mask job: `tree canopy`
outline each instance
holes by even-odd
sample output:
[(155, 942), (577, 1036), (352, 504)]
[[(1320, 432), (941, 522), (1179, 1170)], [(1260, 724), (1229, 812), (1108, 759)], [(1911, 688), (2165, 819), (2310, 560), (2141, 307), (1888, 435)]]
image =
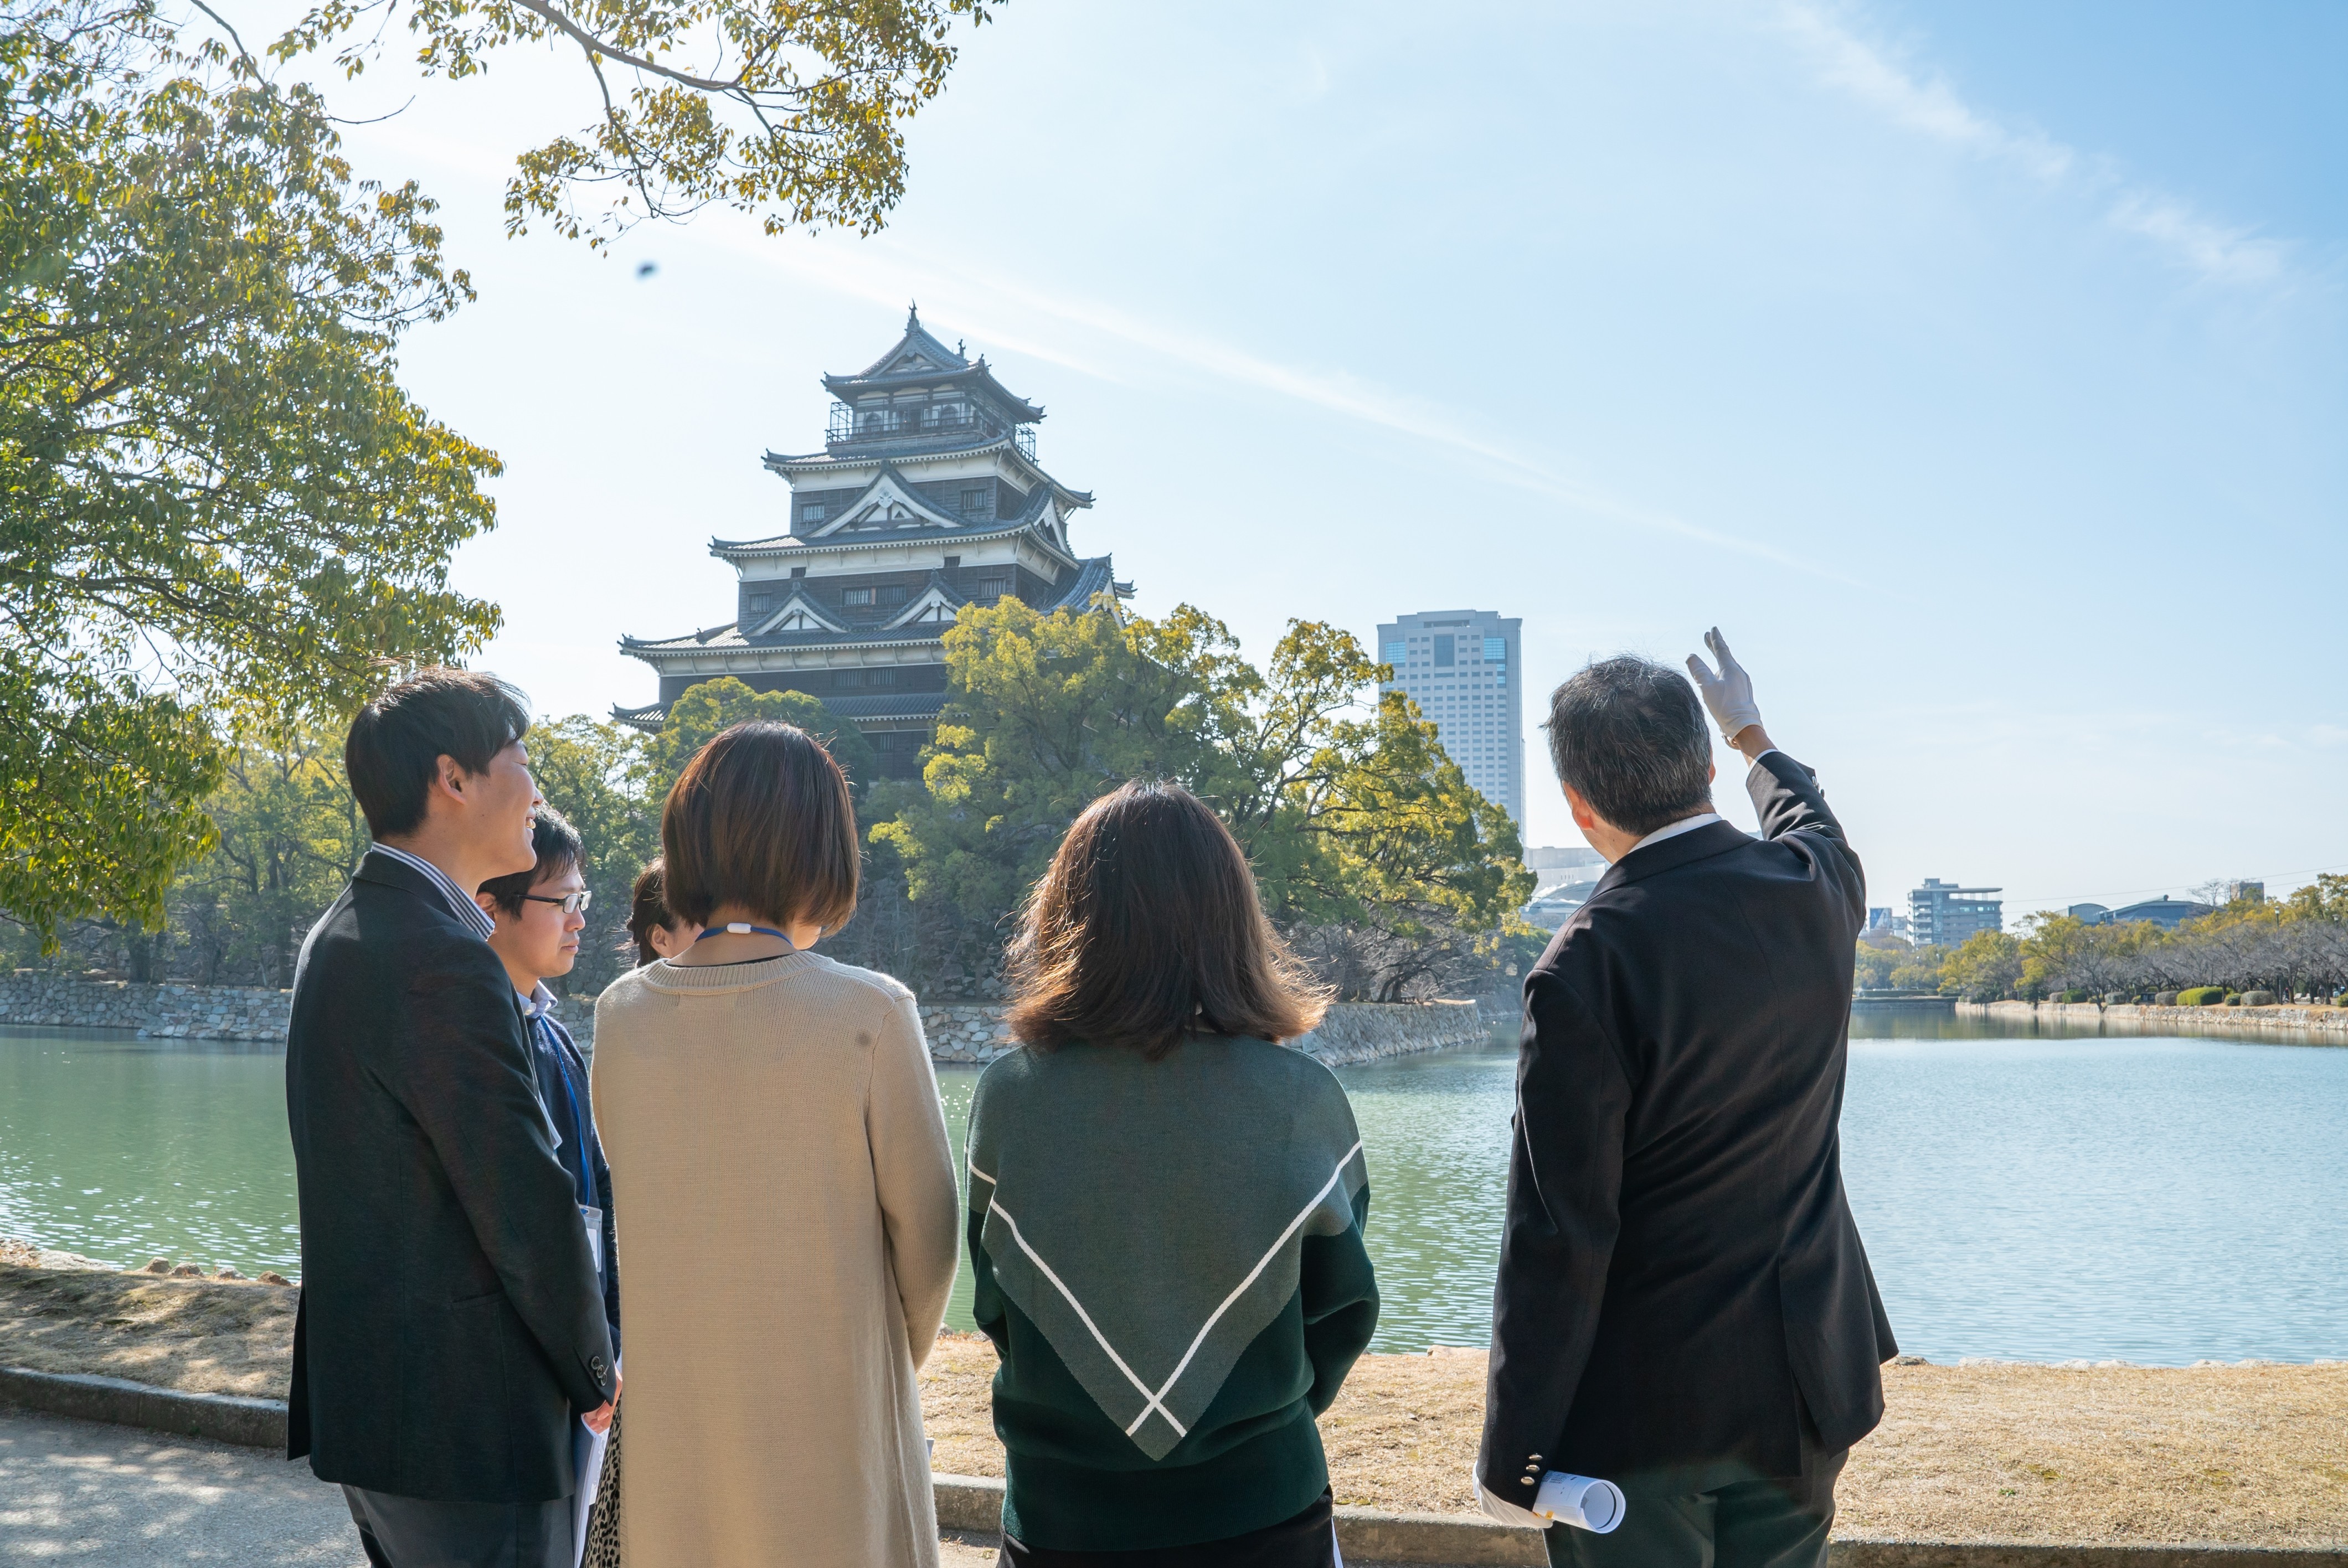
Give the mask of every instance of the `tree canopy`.
[[(601, 108), (590, 123), (521, 154), (504, 196), (510, 233), (544, 219), (561, 234), (599, 246), (644, 219), (675, 219), (716, 203), (760, 215), (768, 234), (797, 225), (879, 230), (905, 190), (904, 123), (940, 94), (959, 51), (951, 39), (957, 18), (983, 25), (999, 0), (409, 0), (404, 10), (425, 72), (458, 79), (485, 73), (494, 53), (516, 47), (575, 49)], [(365, 71), (402, 0), (321, 0), (270, 48), (281, 61), (325, 47), (350, 77)], [(608, 190), (599, 208), (582, 194)]]
[(2168, 931), (2150, 922), (2092, 923), (2069, 916), (2030, 916), (2017, 934), (1982, 931), (1956, 949), (1921, 948), (1893, 952), (1862, 944), (1857, 953), (1860, 984), (1933, 988), (1974, 1000), (2060, 997), (2100, 1001), (2112, 994), (2147, 999), (2163, 992), (2206, 987), (2238, 992), (2264, 989), (2281, 997), (2331, 997), (2348, 990), (2348, 876), (2325, 875), (2285, 898), (2244, 897)]
[(306, 89), (263, 84), (218, 51), (185, 53), (145, 4), (53, 0), (0, 19), (0, 904), (46, 935), (77, 915), (155, 920), (176, 869), (213, 840), (200, 802), (225, 775), (221, 730), (344, 715), (382, 681), (382, 661), (447, 660), (480, 646), (498, 624), (495, 608), (448, 589), (448, 554), (494, 518), (478, 482), (498, 469), (495, 456), (430, 418), (396, 383), (396, 345), (407, 327), (445, 316), (469, 295), (466, 277), (443, 266), (431, 204), (413, 185), (385, 189), (354, 178), (323, 105)]
[(876, 761), (870, 743), (857, 727), (834, 716), (820, 700), (808, 693), (788, 691), (756, 692), (745, 682), (730, 676), (694, 684), (671, 703), (662, 729), (650, 742), (648, 801), (654, 820), (654, 846), (658, 847), (658, 819), (669, 791), (693, 755), (712, 738), (737, 723), (762, 720), (790, 723), (808, 732), (828, 749), (848, 775), (860, 795), (875, 776)]
[(877, 793), (873, 804), (894, 815), (871, 831), (901, 858), (911, 897), (950, 901), (975, 918), (1000, 924), (1041, 874), (1070, 821), (1090, 802), (1132, 776), (1168, 778), (1200, 795), (1231, 826), (1255, 866), (1267, 913), (1328, 969), (1344, 994), (1392, 999), (1453, 979), (1460, 965), (1489, 960), (1532, 886), (1511, 820), (1473, 790), (1401, 695), (1365, 707), (1361, 696), (1380, 672), (1349, 634), (1321, 623), (1292, 620), (1264, 671), (1246, 662), (1223, 623), (1188, 605), (1156, 621), (1100, 610), (1045, 613), (1008, 598), (993, 607), (967, 606), (944, 637), (950, 695), (918, 787)]

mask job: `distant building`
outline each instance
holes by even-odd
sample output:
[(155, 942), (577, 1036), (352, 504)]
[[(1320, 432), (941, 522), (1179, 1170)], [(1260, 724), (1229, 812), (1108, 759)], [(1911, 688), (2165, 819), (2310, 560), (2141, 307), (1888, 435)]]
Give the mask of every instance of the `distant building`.
[(1980, 896), (2003, 892), (1999, 887), (1964, 887), (1927, 877), (1922, 886), (1911, 891), (1910, 901), (1910, 935), (1918, 944), (1956, 947), (1978, 932), (2003, 930), (2002, 900)]
[(1872, 931), (1888, 932), (1891, 930), (1894, 914), (1890, 907), (1869, 907), (1866, 929)]
[(1533, 846), (1525, 852), (1524, 863), (1537, 876), (1536, 893), (1519, 913), (1529, 924), (1554, 930), (1584, 902), (1608, 867), (1602, 856), (1587, 846)]
[(2262, 880), (2232, 880), (2224, 885), (2225, 898), (2228, 903), (2240, 902), (2264, 902), (2265, 891)]
[(1405, 692), (1437, 728), (1442, 747), (1480, 794), (1500, 805), (1520, 827), (1524, 822), (1525, 774), (1521, 711), (1520, 620), (1477, 610), (1407, 614), (1378, 627), (1378, 659), (1392, 667), (1393, 678), (1380, 689)]
[(2213, 907), (2206, 904), (2164, 897), (2158, 899), (2142, 902), (2113, 909), (2102, 917), (2101, 923), (2113, 925), (2137, 922), (2148, 922), (2171, 930), (2186, 921), (2213, 913)]
[(1519, 912), (1529, 924), (1554, 932), (1585, 902), (1596, 885), (1593, 881), (1544, 886)]
[(2091, 902), (2070, 905), (2065, 911), (2067, 916), (2088, 924), (2102, 923), (2110, 913), (2108, 907)]

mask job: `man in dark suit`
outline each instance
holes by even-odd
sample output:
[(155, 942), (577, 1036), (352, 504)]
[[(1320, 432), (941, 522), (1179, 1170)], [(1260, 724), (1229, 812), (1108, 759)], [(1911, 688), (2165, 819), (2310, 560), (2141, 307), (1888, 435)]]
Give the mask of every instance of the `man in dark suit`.
[(1604, 1477), (1623, 1488), (1626, 1516), (1613, 1534), (1555, 1526), (1547, 1540), (1553, 1563), (1795, 1567), (1825, 1563), (1835, 1483), (1849, 1448), (1881, 1419), (1880, 1365), (1896, 1348), (1841, 1184), (1838, 1141), (1855, 941), (1866, 917), (1862, 871), (1811, 772), (1772, 745), (1747, 679), (1715, 630), (1707, 640), (1722, 670), (1689, 661), (1725, 738), (1745, 757), (1763, 836), (1752, 837), (1712, 812), (1712, 752), (1696, 692), (1677, 672), (1630, 657), (1592, 663), (1556, 691), (1547, 728), (1574, 822), (1611, 866), (1528, 977), (1512, 1152), (1478, 1481), (1489, 1512), (1525, 1524), (1543, 1471)]
[(297, 1172), (304, 1266), (289, 1409), (289, 1459), (308, 1455), (317, 1476), (342, 1483), (370, 1564), (568, 1568), (573, 1560), (574, 1416), (607, 1425), (617, 1380), (592, 1245), (538, 1086), (515, 987), (486, 938), (495, 923), (472, 897), (484, 880), (532, 867), (531, 818), (539, 801), (521, 742), (529, 719), (518, 693), (485, 674), (428, 670), (369, 703), (353, 723), (344, 753), (351, 783), (376, 841), (349, 886), (309, 934), (296, 973), (287, 1052), (288, 1110)]

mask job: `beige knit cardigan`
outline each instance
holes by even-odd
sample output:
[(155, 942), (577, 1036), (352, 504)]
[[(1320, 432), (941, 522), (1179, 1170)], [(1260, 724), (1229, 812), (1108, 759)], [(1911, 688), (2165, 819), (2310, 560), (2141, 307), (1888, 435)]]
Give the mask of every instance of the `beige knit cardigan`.
[(958, 1194), (944, 1119), (912, 995), (893, 979), (808, 952), (740, 966), (684, 967), (658, 961), (613, 982), (597, 1002), (592, 1097), (613, 1176), (623, 1332), (623, 1557), (631, 1568), (933, 1568), (939, 1542), (916, 1378), (943, 1321), (957, 1257)]

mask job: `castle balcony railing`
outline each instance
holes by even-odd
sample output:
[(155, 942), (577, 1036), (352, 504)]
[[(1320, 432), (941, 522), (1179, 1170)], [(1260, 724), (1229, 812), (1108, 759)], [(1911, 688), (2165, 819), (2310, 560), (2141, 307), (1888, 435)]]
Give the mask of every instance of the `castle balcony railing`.
[(1035, 461), (1035, 443), (1033, 425), (1006, 423), (963, 401), (858, 407), (837, 402), (831, 405), (827, 431), (827, 448), (911, 445), (942, 441), (963, 442), (1009, 436), (1023, 456)]

